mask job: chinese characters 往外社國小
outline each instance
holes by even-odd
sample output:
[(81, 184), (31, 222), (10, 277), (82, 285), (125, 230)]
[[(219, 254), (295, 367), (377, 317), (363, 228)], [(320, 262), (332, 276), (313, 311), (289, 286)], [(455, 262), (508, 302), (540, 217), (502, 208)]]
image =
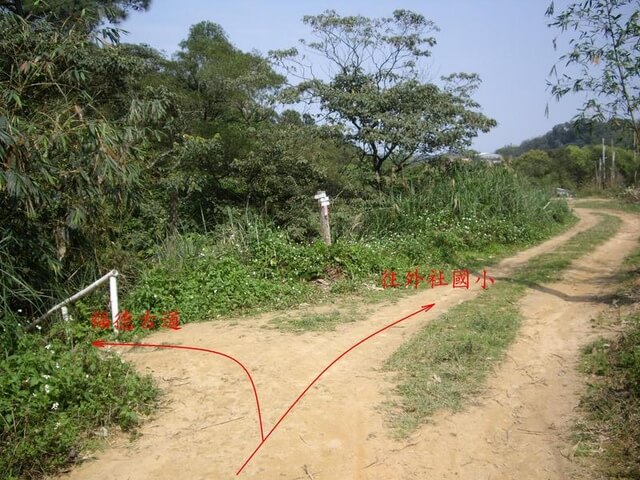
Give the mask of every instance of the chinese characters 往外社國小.
[[(404, 284), (398, 282), (396, 271), (389, 270), (382, 271), (381, 280), (381, 285), (384, 289), (391, 288), (396, 288), (404, 286), (406, 288), (411, 286), (416, 289), (423, 283), (430, 285), (432, 288), (450, 285), (454, 288), (461, 288), (470, 289), (470, 284), (471, 272), (467, 269), (460, 269), (452, 270), (451, 281), (452, 282), (448, 283), (442, 270), (431, 270), (431, 273), (425, 276), (421, 275), (418, 268), (406, 272)], [(482, 270), (482, 274), (476, 278), (475, 283), (482, 282), (480, 286), (483, 289), (487, 289), (489, 284), (493, 285), (495, 282), (494, 278), (490, 277), (486, 270)]]

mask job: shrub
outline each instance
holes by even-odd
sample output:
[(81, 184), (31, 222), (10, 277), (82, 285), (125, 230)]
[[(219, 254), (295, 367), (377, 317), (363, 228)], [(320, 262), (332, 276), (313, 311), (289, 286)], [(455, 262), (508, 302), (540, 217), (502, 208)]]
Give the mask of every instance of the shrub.
[(0, 361), (0, 471), (8, 478), (28, 478), (54, 472), (64, 465), (75, 460), (88, 439), (89, 433), (103, 427), (117, 426), (128, 431), (139, 423), (139, 415), (151, 412), (158, 393), (150, 378), (139, 376), (131, 366), (115, 355), (108, 355), (92, 347), (89, 340), (90, 328), (73, 323), (55, 328), (45, 337), (38, 334), (22, 334), (15, 353)]

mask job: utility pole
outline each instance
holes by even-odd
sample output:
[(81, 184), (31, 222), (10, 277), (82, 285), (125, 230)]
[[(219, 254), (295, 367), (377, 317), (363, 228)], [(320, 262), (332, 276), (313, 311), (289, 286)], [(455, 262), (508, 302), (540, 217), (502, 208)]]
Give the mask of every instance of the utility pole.
[(328, 208), (330, 204), (329, 198), (324, 191), (318, 191), (314, 198), (318, 201), (320, 213), (321, 232), (323, 240), (327, 245), (331, 245), (331, 238), (329, 218), (329, 210)]

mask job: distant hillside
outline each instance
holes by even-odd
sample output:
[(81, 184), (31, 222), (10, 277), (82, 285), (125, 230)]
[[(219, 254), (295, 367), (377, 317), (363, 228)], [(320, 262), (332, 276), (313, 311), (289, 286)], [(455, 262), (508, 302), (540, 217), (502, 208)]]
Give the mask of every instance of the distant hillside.
[(632, 135), (623, 132), (621, 128), (611, 122), (583, 122), (568, 122), (556, 125), (544, 135), (523, 141), (519, 146), (511, 145), (500, 148), (495, 152), (506, 157), (516, 157), (530, 150), (552, 150), (568, 145), (583, 146), (587, 145), (600, 144), (603, 137), (606, 143), (610, 146), (612, 139), (616, 147), (633, 148)]

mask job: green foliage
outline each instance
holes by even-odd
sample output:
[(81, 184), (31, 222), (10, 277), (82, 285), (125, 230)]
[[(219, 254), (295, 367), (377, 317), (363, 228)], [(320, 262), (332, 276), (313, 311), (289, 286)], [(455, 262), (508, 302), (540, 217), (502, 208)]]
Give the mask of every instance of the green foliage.
[(97, 86), (97, 78), (104, 74), (104, 61), (128, 69), (114, 50), (98, 48), (86, 33), (83, 23), (71, 24), (63, 31), (47, 21), (29, 22), (18, 16), (4, 12), (0, 16), (0, 66), (0, 164), (0, 231), (7, 262), (6, 270), (20, 273), (30, 286), (28, 298), (10, 293), (2, 300), (15, 311), (21, 309), (31, 315), (39, 310), (55, 282), (67, 279), (77, 268), (90, 268), (92, 255), (98, 245), (104, 245), (109, 235), (108, 217), (114, 208), (123, 207), (137, 183), (138, 170), (136, 146), (141, 141), (142, 133), (120, 121), (108, 120), (99, 110), (102, 89), (110, 90), (109, 81)]
[(180, 43), (181, 50), (176, 54), (176, 70), (180, 78), (184, 80), (197, 99), (202, 122), (215, 122), (215, 128), (222, 128), (226, 122), (238, 122), (250, 124), (268, 119), (273, 117), (273, 111), (269, 106), (268, 93), (279, 86), (285, 80), (273, 71), (267, 61), (253, 53), (244, 53), (234, 47), (229, 41), (221, 25), (205, 21), (192, 26), (187, 39)]
[(334, 210), (341, 213), (342, 224), (334, 224), (337, 240), (330, 248), (320, 242), (298, 243), (283, 229), (254, 215), (239, 217), (230, 214), (227, 222), (206, 235), (187, 235), (169, 238), (155, 266), (144, 271), (138, 283), (126, 300), (129, 310), (137, 312), (178, 310), (185, 321), (196, 321), (254, 308), (279, 308), (309, 300), (314, 289), (308, 281), (320, 278), (338, 280), (333, 291), (351, 291), (364, 281), (378, 283), (381, 273), (386, 269), (405, 272), (420, 266), (422, 270), (448, 265), (468, 267), (477, 257), (477, 252), (485, 252), (499, 245), (523, 245), (539, 240), (570, 218), (569, 210), (564, 202), (550, 202), (547, 196), (521, 182), (506, 169), (471, 166), (458, 166), (449, 176), (431, 169), (416, 173), (412, 191), (380, 196), (368, 202), (336, 202)]
[[(595, 171), (602, 154), (602, 146), (592, 145), (580, 147), (573, 145), (568, 145), (561, 148), (547, 151), (541, 150), (530, 150), (512, 160), (511, 164), (515, 171), (525, 176), (537, 185), (548, 187), (560, 187), (572, 189), (595, 186)], [(606, 170), (603, 175), (606, 184), (612, 187), (633, 183), (640, 168), (640, 161), (634, 159), (633, 152), (620, 148), (607, 148), (607, 163)], [(612, 151), (615, 151), (615, 177), (612, 181), (611, 164)]]
[(518, 146), (511, 145), (500, 148), (495, 152), (506, 157), (517, 157), (531, 150), (555, 150), (570, 145), (582, 146), (597, 145), (604, 139), (609, 143), (613, 141), (616, 146), (628, 149), (633, 149), (633, 137), (621, 127), (620, 122), (614, 120), (607, 122), (589, 121), (578, 119), (577, 121), (564, 123), (556, 125), (548, 132), (541, 136), (522, 141)]
[(289, 233), (297, 239), (305, 239), (315, 228), (316, 207), (309, 200), (324, 183), (325, 175), (320, 165), (325, 156), (319, 147), (321, 143), (314, 132), (314, 127), (287, 125), (277, 127), (263, 128), (255, 134), (256, 140), (255, 147), (244, 156), (233, 161), (232, 170), (238, 193), (249, 203), (259, 208), (270, 218), (280, 225), (287, 228)]
[(506, 243), (528, 242), (539, 239), (538, 233), (544, 224), (560, 222), (567, 218), (568, 212), (566, 205), (559, 203), (550, 203), (546, 195), (515, 176), (505, 168), (488, 168), (481, 165), (457, 164), (448, 173), (429, 166), (415, 169), (409, 177), (407, 189), (380, 196), (362, 207), (357, 228), (350, 228), (351, 234), (371, 237), (404, 233), (405, 237), (429, 238), (437, 232), (449, 238), (450, 242), (460, 241), (458, 247), (480, 248), (493, 242)]
[(576, 32), (574, 37), (569, 40), (569, 51), (561, 56), (559, 60), (566, 70), (559, 76), (555, 65), (552, 70), (553, 79), (550, 83), (552, 94), (559, 99), (573, 92), (586, 92), (587, 97), (576, 118), (602, 121), (620, 119), (623, 127), (634, 136), (636, 148), (640, 130), (638, 112), (640, 93), (640, 65), (637, 60), (640, 56), (640, 6), (636, 0), (594, 0), (571, 2), (557, 14), (552, 1), (546, 13), (551, 20), (550, 26), (558, 29), (562, 32)]
[(5, 478), (32, 478), (48, 473), (54, 473), (64, 466), (76, 460), (88, 439), (87, 432), (93, 432), (103, 427), (110, 429), (114, 427), (130, 430), (137, 425), (141, 414), (150, 413), (158, 394), (149, 377), (139, 377), (131, 366), (115, 355), (106, 354), (89, 345), (90, 327), (82, 327), (74, 322), (50, 332), (46, 338), (38, 334), (22, 334), (14, 354), (0, 360), (0, 470)]
[(2, 0), (0, 4), (0, 14), (4, 9), (32, 21), (45, 18), (49, 21), (63, 23), (80, 18), (90, 19), (88, 26), (95, 28), (104, 20), (115, 23), (125, 20), (130, 10), (138, 11), (147, 10), (151, 0)]
[(327, 60), (332, 69), (330, 81), (321, 80), (298, 70), (305, 62), (296, 49), (271, 53), (273, 57), (283, 66), (305, 80), (284, 92), (286, 98), (292, 102), (302, 100), (317, 102), (326, 120), (343, 128), (346, 140), (358, 148), (363, 159), (370, 163), (379, 182), (384, 163), (393, 163), (395, 172), (400, 171), (415, 155), (437, 152), (445, 148), (459, 149), (469, 145), (471, 139), (480, 131), (486, 132), (497, 123), (478, 112), (479, 105), (470, 97), (480, 84), (478, 75), (462, 73), (443, 78), (444, 88), (420, 81), (420, 61), (430, 55), (429, 47), (435, 46), (435, 39), (427, 35), (436, 29), (435, 25), (419, 14), (406, 10), (396, 10), (392, 17), (375, 19), (359, 16), (340, 16), (334, 11), (327, 11), (320, 15), (304, 17), (304, 23), (310, 26), (316, 41), (300, 41), (305, 48)]

